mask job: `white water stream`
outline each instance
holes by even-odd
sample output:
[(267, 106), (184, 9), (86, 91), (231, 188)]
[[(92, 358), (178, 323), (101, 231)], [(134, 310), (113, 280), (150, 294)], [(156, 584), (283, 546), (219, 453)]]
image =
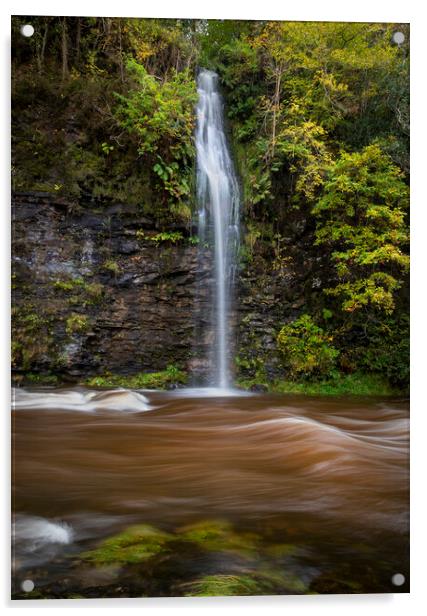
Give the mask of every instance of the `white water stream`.
[(215, 282), (213, 303), (214, 317), (214, 337), (212, 367), (209, 384), (223, 389), (229, 387), (231, 379), (229, 360), (229, 354), (231, 333), (230, 317), (239, 241), (239, 189), (224, 130), (223, 106), (218, 87), (218, 77), (213, 71), (203, 70), (198, 75), (198, 92), (196, 141), (197, 163), (197, 195), (199, 207), (199, 234), (201, 247), (212, 245), (215, 262)]

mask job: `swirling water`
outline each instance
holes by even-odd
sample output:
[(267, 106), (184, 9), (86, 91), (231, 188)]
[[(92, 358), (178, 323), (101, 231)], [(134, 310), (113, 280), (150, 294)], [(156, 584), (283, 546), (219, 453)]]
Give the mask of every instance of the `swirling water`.
[[(181, 594), (179, 582), (204, 573), (261, 571), (283, 544), (292, 551), (292, 558), (274, 560), (274, 567), (291, 572), (304, 582), (305, 592), (381, 592), (407, 590), (407, 585), (395, 589), (389, 580), (397, 571), (408, 577), (408, 403), (396, 400), (311, 398), (306, 396), (238, 395), (203, 396), (203, 390), (163, 392), (96, 391), (80, 389), (20, 390), (16, 392), (14, 418), (14, 583), (18, 595), (20, 581), (30, 575), (38, 588), (47, 588), (51, 596), (67, 596), (67, 592), (77, 592), (82, 596), (122, 596), (126, 594)], [(208, 520), (227, 521), (237, 533), (250, 533), (258, 538), (258, 547), (249, 561), (230, 548), (190, 556), (188, 551), (166, 554), (153, 575), (161, 587), (142, 590), (136, 581), (124, 583), (119, 572), (99, 582), (100, 570), (86, 568), (83, 581), (78, 554), (132, 524), (148, 523), (172, 533), (187, 525)], [(277, 592), (290, 592), (288, 588), (279, 586)]]

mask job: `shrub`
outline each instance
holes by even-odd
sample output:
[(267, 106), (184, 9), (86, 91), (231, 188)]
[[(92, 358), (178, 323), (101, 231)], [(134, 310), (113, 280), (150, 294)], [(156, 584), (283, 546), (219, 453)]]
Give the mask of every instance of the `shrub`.
[(92, 387), (121, 387), (135, 389), (165, 389), (171, 385), (184, 384), (187, 382), (187, 374), (173, 365), (169, 365), (166, 370), (150, 373), (139, 373), (127, 376), (123, 375), (106, 374), (93, 377), (87, 380), (85, 383)]
[(294, 321), (283, 326), (277, 337), (277, 342), (279, 350), (283, 357), (283, 363), (289, 370), (291, 377), (312, 376), (323, 376), (327, 374), (334, 368), (339, 351), (329, 344), (332, 338), (326, 334), (323, 330), (315, 324), (310, 315), (304, 314)]

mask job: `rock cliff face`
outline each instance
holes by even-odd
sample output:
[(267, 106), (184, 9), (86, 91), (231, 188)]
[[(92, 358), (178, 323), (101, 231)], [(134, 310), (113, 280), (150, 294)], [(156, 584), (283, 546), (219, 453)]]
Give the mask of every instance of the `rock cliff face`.
[[(189, 230), (181, 229), (182, 238), (175, 242), (167, 239), (156, 239), (155, 222), (141, 216), (136, 208), (118, 205), (96, 209), (93, 205), (74, 212), (57, 197), (42, 193), (21, 193), (14, 195), (12, 204), (13, 234), (12, 262), (13, 326), (13, 366), (15, 375), (52, 373), (75, 380), (107, 372), (122, 374), (161, 370), (172, 363), (198, 375), (205, 373), (213, 334), (209, 327), (211, 308), (209, 289), (212, 283), (212, 270), (209, 258), (203, 263), (199, 262), (197, 245), (191, 242)], [(236, 310), (233, 316), (237, 345), (229, 351), (237, 357), (238, 370), (241, 375), (266, 372), (270, 377), (281, 373), (275, 340), (281, 324), (301, 313), (308, 290), (312, 292), (313, 283), (310, 278), (311, 262), (299, 263), (290, 256), (278, 268), (255, 254), (255, 258), (242, 269), (237, 290)], [(299, 251), (292, 237), (289, 241), (289, 254)]]
[(170, 363), (187, 364), (197, 346), (194, 334), (193, 302), (196, 290), (197, 248), (185, 238), (176, 243), (146, 239), (154, 229), (154, 223), (140, 216), (135, 209), (117, 206), (97, 211), (85, 209), (83, 213), (72, 213), (59, 201), (45, 194), (17, 194), (13, 200), (13, 276), (14, 366), (17, 371), (55, 371), (74, 378), (107, 371), (125, 374), (147, 370), (163, 369)]
[(312, 233), (303, 222), (298, 229), (289, 228), (289, 235), (285, 237), (280, 256), (276, 258), (263, 254), (262, 249), (255, 250), (252, 261), (242, 268), (239, 283), (239, 297), (236, 327), (237, 348), (236, 353), (236, 362), (238, 371), (241, 376), (268, 380), (283, 377), (284, 371), (278, 351), (276, 339), (282, 326), (310, 309), (311, 305), (321, 304), (322, 289), (328, 279), (329, 275), (313, 246)]

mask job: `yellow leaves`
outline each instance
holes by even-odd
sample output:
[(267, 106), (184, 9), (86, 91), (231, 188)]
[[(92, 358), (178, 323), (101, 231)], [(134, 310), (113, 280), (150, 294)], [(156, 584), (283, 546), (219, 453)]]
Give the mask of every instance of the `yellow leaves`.
[(360, 307), (360, 303), (359, 305), (355, 300), (350, 300), (352, 301), (345, 302), (343, 305), (343, 310), (346, 312), (352, 313), (353, 312), (358, 308)]
[(394, 293), (400, 287), (402, 277), (409, 268), (409, 257), (400, 249), (409, 239), (401, 204), (407, 193), (407, 188), (389, 157), (385, 155), (377, 145), (373, 144), (356, 153), (343, 153), (330, 169), (328, 182), (324, 186), (323, 195), (311, 212), (318, 218), (315, 243), (338, 248), (331, 255), (338, 276), (341, 282), (334, 287), (326, 290), (328, 294), (342, 298), (342, 310), (350, 313), (370, 306), (389, 315), (394, 309)]
[(296, 190), (310, 200), (314, 199), (318, 189), (323, 184), (327, 169), (331, 162), (331, 157), (324, 142), (325, 130), (313, 121), (309, 120), (296, 124), (290, 124), (284, 123), (282, 128), (277, 137), (276, 144), (277, 152), (288, 159), (291, 172), (298, 174), (296, 185)]
[(329, 95), (336, 94), (343, 94), (348, 92), (349, 88), (348, 84), (341, 82), (341, 83), (337, 81), (337, 77), (333, 74), (327, 72), (324, 70), (317, 71), (317, 72), (315, 77), (320, 84), (327, 90)]
[(320, 374), (326, 373), (334, 367), (336, 359), (339, 353), (336, 349), (329, 344), (333, 338), (324, 332), (323, 329), (316, 325), (311, 316), (307, 314), (303, 314), (297, 319), (283, 326), (278, 335), (277, 340), (278, 347), (283, 357), (283, 363), (288, 366), (292, 375), (297, 376), (298, 375), (315, 373)]
[(351, 282), (341, 283), (334, 288), (326, 289), (326, 294), (343, 298), (342, 309), (346, 312), (351, 313), (361, 309), (361, 308), (371, 306), (388, 314), (393, 312), (395, 305), (393, 292), (400, 287), (400, 282), (390, 275), (382, 272), (376, 272), (365, 278), (360, 278)]
[(149, 57), (155, 54), (155, 50), (154, 49), (149, 43), (142, 41), (139, 44), (138, 48), (136, 50), (136, 57), (138, 61), (138, 62), (142, 63)]

